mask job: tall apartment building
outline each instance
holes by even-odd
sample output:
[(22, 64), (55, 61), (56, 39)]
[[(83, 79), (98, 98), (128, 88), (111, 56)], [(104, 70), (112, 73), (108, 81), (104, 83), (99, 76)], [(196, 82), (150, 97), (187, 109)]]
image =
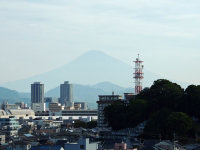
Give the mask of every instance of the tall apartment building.
[(73, 105), (73, 85), (68, 83), (70, 82), (69, 81), (65, 81), (64, 84), (60, 84), (60, 97), (59, 102), (63, 105), (64, 105), (68, 107), (72, 107)]
[(31, 107), (35, 112), (38, 111), (45, 111), (44, 98), (44, 84), (43, 84), (39, 82), (33, 82), (35, 83), (31, 84)]
[(98, 107), (98, 117), (97, 126), (101, 128), (105, 128), (109, 126), (108, 125), (106, 121), (105, 123), (104, 111), (104, 108), (112, 104), (113, 102), (118, 101), (122, 101), (122, 96), (120, 95), (114, 95), (114, 93), (111, 95), (99, 95), (99, 101), (97, 101)]

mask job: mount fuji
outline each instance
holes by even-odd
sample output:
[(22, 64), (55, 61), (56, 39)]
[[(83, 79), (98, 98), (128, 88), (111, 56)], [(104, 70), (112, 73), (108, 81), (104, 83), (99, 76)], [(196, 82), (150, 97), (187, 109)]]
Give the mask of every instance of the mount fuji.
[[(122, 87), (128, 87), (128, 85), (132, 85), (134, 88), (133, 77), (133, 67), (117, 59), (102, 52), (98, 51), (89, 51), (75, 59), (71, 62), (60, 67), (45, 73), (41, 74), (21, 80), (19, 80), (2, 84), (1, 86), (22, 92), (30, 92), (30, 84), (34, 82), (38, 82), (40, 81), (45, 84), (45, 91), (50, 91), (48, 90), (53, 89), (58, 86), (65, 81), (69, 81), (73, 84), (92, 85), (97, 84), (101, 82), (109, 82), (113, 83)], [(153, 81), (161, 77), (149, 71), (144, 69), (144, 73), (145, 77), (143, 83), (144, 87), (152, 85)]]

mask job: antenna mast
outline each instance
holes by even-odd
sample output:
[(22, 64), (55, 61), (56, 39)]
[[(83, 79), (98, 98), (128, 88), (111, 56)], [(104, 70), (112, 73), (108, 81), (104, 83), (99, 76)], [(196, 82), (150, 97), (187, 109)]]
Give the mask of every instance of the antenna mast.
[(143, 75), (144, 74), (143, 71), (143, 64), (142, 66), (143, 61), (140, 60), (139, 55), (138, 53), (138, 59), (137, 57), (135, 62), (134, 60), (135, 64), (135, 71), (134, 75), (135, 81), (135, 95), (139, 94), (141, 92), (142, 88), (142, 79), (144, 78)]

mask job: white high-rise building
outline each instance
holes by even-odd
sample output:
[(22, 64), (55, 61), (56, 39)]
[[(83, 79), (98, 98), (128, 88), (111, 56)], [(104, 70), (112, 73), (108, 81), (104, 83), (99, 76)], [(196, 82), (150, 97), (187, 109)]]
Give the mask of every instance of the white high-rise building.
[(39, 82), (33, 82), (35, 83), (31, 84), (31, 107), (35, 112), (40, 111), (45, 111), (44, 96), (44, 84), (43, 84)]

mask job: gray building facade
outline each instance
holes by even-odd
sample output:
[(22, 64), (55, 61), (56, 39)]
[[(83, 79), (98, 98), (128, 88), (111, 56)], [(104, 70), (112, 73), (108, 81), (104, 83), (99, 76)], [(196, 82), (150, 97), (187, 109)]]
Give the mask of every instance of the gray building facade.
[(70, 82), (69, 81), (65, 81), (64, 84), (60, 84), (60, 97), (59, 101), (61, 104), (66, 106), (69, 107), (73, 106), (73, 85), (68, 83)]
[(45, 110), (44, 101), (44, 84), (43, 84), (40, 82), (33, 82), (35, 83), (31, 84), (31, 108), (35, 111), (43, 111)]

